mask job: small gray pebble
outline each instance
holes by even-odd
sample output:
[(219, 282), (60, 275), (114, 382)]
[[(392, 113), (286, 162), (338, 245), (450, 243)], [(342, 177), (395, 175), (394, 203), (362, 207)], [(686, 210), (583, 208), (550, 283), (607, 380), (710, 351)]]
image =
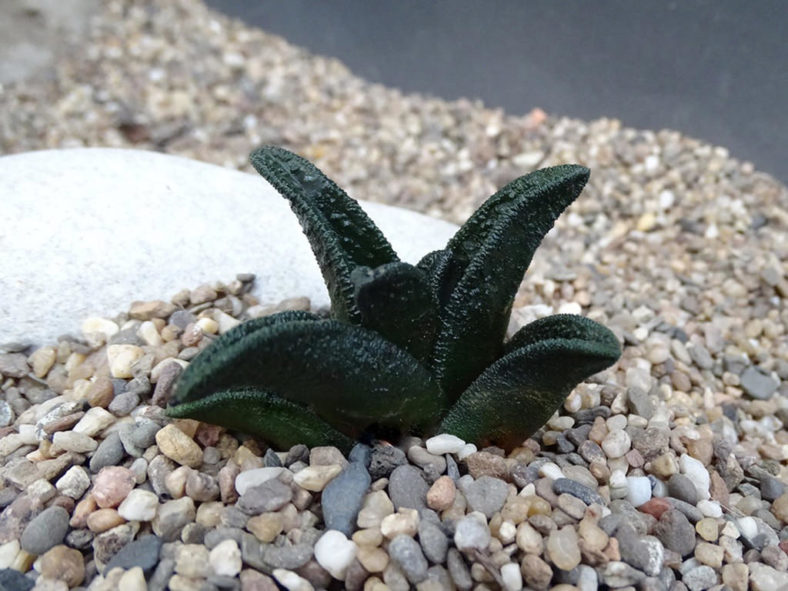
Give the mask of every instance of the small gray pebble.
[(92, 473), (98, 473), (102, 467), (120, 465), (125, 453), (118, 431), (111, 433), (101, 442), (90, 460), (89, 466)]
[(21, 549), (35, 555), (40, 555), (55, 546), (63, 542), (68, 530), (69, 514), (65, 509), (59, 506), (53, 506), (44, 510), (25, 527), (20, 540)]
[(411, 537), (405, 534), (401, 534), (394, 537), (389, 544), (388, 551), (392, 560), (400, 566), (411, 584), (417, 584), (426, 579), (427, 575), (428, 563), (418, 543)]

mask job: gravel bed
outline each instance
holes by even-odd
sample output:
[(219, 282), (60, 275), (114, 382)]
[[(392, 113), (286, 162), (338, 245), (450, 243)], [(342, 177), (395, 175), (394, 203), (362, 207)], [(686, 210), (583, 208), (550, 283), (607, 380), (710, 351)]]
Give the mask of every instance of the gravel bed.
[[(0, 584), (11, 588), (68, 589), (174, 589), (344, 589), (561, 589), (735, 590), (788, 588), (788, 434), (783, 427), (788, 417), (788, 190), (720, 149), (669, 131), (633, 131), (608, 118), (591, 122), (552, 117), (538, 110), (517, 118), (469, 101), (446, 102), (402, 93), (356, 79), (339, 62), (309, 55), (277, 38), (214, 14), (195, 1), (112, 1), (104, 3), (79, 51), (64, 56), (52, 78), (0, 88), (0, 148), (4, 153), (45, 148), (93, 145), (155, 149), (242, 169), (252, 147), (275, 142), (308, 157), (357, 197), (398, 204), (461, 223), (497, 186), (534, 168), (566, 162), (580, 162), (593, 170), (589, 186), (541, 246), (516, 301), (513, 325), (556, 312), (582, 313), (612, 328), (625, 346), (617, 365), (579, 386), (544, 428), (509, 454), (497, 449), (477, 450), (447, 436), (356, 447), (347, 459), (333, 448), (270, 450), (258, 442), (194, 420), (167, 421), (161, 410), (183, 366), (216, 337), (241, 320), (269, 313), (248, 296), (249, 276), (183, 291), (168, 301), (135, 303), (119, 318), (86, 318), (82, 335), (40, 348), (0, 354)], [(309, 308), (309, 301), (294, 297), (279, 308)]]

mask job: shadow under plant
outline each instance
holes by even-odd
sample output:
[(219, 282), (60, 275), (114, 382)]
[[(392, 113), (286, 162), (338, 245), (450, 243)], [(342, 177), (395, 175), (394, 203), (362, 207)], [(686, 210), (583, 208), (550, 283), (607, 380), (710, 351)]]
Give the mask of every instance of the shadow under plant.
[(415, 266), (400, 261), (390, 244), (357, 203), (309, 162), (279, 147), (264, 147), (251, 154), (252, 166), (289, 200), (315, 253), (331, 298), (331, 318), (325, 319), (306, 312), (286, 312), (250, 321), (226, 333), (196, 358), (182, 376), (167, 414), (173, 417), (188, 417), (244, 431), (284, 448), (294, 444), (333, 445), (347, 451), (356, 439), (368, 437), (393, 438), (405, 433), (426, 435), (444, 431), (476, 444), (513, 448), (548, 420), (577, 383), (615, 363), (621, 350), (612, 331), (584, 317), (563, 314), (546, 317), (521, 328), (507, 343), (504, 339), (514, 297), (534, 252), (561, 212), (578, 197), (590, 174), (583, 166), (564, 165), (543, 169), (514, 180), (488, 199), (457, 232), (444, 249), (429, 253)]

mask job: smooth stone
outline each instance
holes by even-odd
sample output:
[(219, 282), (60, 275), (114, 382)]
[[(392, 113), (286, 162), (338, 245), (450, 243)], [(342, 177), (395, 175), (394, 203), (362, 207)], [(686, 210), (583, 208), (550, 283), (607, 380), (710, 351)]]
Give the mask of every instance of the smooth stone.
[(502, 508), (508, 494), (508, 484), (502, 480), (488, 476), (483, 476), (461, 488), (465, 496), (471, 511), (478, 511), (482, 513), (489, 519), (498, 511)]
[(389, 496), (394, 505), (395, 509), (403, 508), (412, 508), (420, 511), (426, 508), (426, 497), (429, 487), (423, 476), (423, 472), (414, 466), (408, 465), (403, 465), (394, 469), (389, 478), (388, 489)]
[(330, 481), (322, 492), (321, 501), (323, 516), (326, 529), (331, 530), (337, 530), (348, 536), (352, 536), (357, 516), (363, 504), (366, 493), (371, 483), (371, 479), (367, 470), (362, 462), (353, 461), (336, 477)]
[(110, 572), (113, 568), (120, 567), (124, 569), (129, 569), (135, 567), (141, 567), (145, 574), (150, 574), (158, 562), (159, 554), (162, 544), (162, 540), (154, 535), (147, 535), (128, 543), (116, 553), (108, 563), (104, 569), (104, 573)]
[(491, 539), (491, 534), (485, 517), (482, 513), (474, 512), (463, 517), (457, 522), (454, 535), (455, 546), (460, 550), (469, 550), (474, 549), (481, 550), (485, 550)]
[(48, 550), (62, 542), (68, 530), (69, 513), (63, 508), (55, 505), (44, 510), (29, 523), (22, 534), (20, 541), (21, 549), (37, 556), (43, 554)]
[(348, 568), (356, 556), (358, 548), (354, 542), (350, 540), (341, 532), (329, 528), (316, 543), (314, 549), (315, 560), (336, 579), (344, 580)]
[(604, 506), (608, 503), (595, 491), (589, 487), (578, 482), (567, 478), (559, 478), (552, 483), (552, 490), (558, 495), (566, 493), (574, 496), (583, 501), (587, 506), (595, 503)]
[(695, 529), (681, 512), (672, 509), (664, 512), (657, 523), (654, 528), (654, 534), (662, 543), (664, 547), (683, 556), (691, 554), (695, 548), (696, 536)]
[(248, 489), (279, 476), (286, 469), (282, 467), (264, 467), (242, 471), (235, 479), (235, 488), (239, 495), (245, 494)]
[(403, 534), (399, 534), (389, 544), (388, 551), (391, 558), (402, 569), (410, 583), (415, 585), (425, 580), (427, 576), (428, 564), (420, 546), (412, 537)]
[(424, 554), (431, 563), (437, 564), (441, 564), (445, 561), (449, 545), (449, 539), (439, 525), (427, 519), (423, 519), (419, 521), (418, 532), (419, 541)]
[(779, 386), (779, 382), (775, 380), (772, 376), (755, 367), (749, 366), (740, 376), (742, 389), (752, 398), (763, 400), (769, 399)]
[(698, 503), (698, 492), (692, 480), (684, 474), (673, 474), (668, 481), (668, 492), (670, 496), (694, 505)]
[[(6, 225), (2, 246), (4, 271), (0, 276), (0, 290), (7, 304), (0, 308), (0, 325), (4, 326), (3, 341), (54, 342), (60, 334), (79, 334), (81, 319), (97, 315), (111, 317), (124, 311), (132, 301), (166, 299), (183, 288), (234, 277), (239, 272), (253, 272), (258, 277), (252, 292), (264, 306), (295, 296), (307, 296), (317, 308), (329, 306), (328, 293), (310, 248), (288, 203), (260, 176), (178, 157), (148, 151), (90, 148), (31, 152), (0, 157), (0, 188)], [(361, 203), (405, 261), (415, 262), (428, 252), (442, 248), (458, 228), (451, 224), (403, 209), (372, 203)], [(142, 270), (161, 268), (161, 253), (170, 253), (165, 272), (138, 275)], [(46, 240), (30, 240), (30, 236), (46, 236)], [(112, 195), (112, 207), (107, 207), (107, 196)], [(78, 226), (81, 240), (73, 239)], [(44, 263), (49, 272), (40, 272)]]
[(35, 585), (35, 581), (14, 569), (4, 568), (0, 570), (0, 589), (12, 591), (29, 591), (33, 589)]

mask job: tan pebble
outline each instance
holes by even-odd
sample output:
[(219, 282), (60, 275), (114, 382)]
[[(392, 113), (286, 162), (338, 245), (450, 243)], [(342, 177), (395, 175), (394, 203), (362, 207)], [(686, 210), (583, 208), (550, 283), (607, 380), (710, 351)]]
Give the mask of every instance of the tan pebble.
[(155, 347), (162, 345), (163, 341), (154, 323), (150, 321), (144, 321), (140, 326), (137, 333), (147, 345)]
[(265, 513), (249, 518), (246, 524), (246, 529), (256, 536), (262, 543), (271, 543), (283, 530), (284, 523), (283, 516), (279, 513), (273, 512)]
[(696, 546), (694, 556), (699, 562), (713, 568), (721, 568), (724, 555), (724, 550), (722, 547), (706, 542), (701, 542)]
[(93, 347), (98, 347), (104, 344), (112, 336), (120, 330), (118, 325), (114, 322), (108, 319), (97, 317), (91, 317), (86, 319), (82, 322), (81, 329), (86, 341)]
[(294, 474), (294, 481), (301, 487), (312, 492), (319, 492), (323, 490), (328, 483), (342, 471), (342, 466), (335, 464), (328, 465), (308, 466)]
[(80, 551), (68, 547), (64, 545), (57, 545), (46, 552), (40, 559), (40, 571), (42, 576), (53, 579), (59, 580), (64, 582), (70, 587), (74, 587), (80, 585), (84, 579), (85, 573), (85, 567), (83, 555)]
[(772, 503), (771, 510), (774, 515), (784, 523), (788, 523), (788, 493), (785, 493), (779, 497)]
[(86, 524), (88, 528), (95, 533), (101, 533), (126, 522), (124, 518), (120, 516), (117, 510), (109, 508), (100, 509), (92, 513), (87, 517)]
[(602, 551), (608, 545), (609, 537), (596, 523), (593, 519), (585, 518), (580, 521), (578, 528), (578, 532), (586, 547), (593, 551)]
[(534, 554), (538, 555), (542, 553), (544, 547), (544, 543), (541, 534), (527, 522), (524, 521), (517, 526), (515, 537), (515, 541), (518, 547), (524, 552), (528, 554)]
[(382, 544), (383, 538), (381, 531), (378, 527), (371, 527), (373, 528), (360, 529), (353, 533), (352, 540), (359, 546), (378, 546)]
[(14, 558), (10, 566), (11, 569), (24, 573), (30, 570), (37, 557), (35, 555), (20, 549)]
[(93, 451), (98, 447), (98, 443), (90, 436), (80, 433), (72, 431), (62, 431), (54, 433), (52, 440), (53, 445), (62, 450), (78, 453), (85, 453)]
[(39, 378), (44, 378), (52, 367), (57, 359), (57, 352), (55, 348), (50, 346), (42, 347), (33, 352), (28, 359), (28, 362), (32, 367), (34, 375)]
[(390, 587), (383, 582), (380, 578), (372, 576), (367, 579), (364, 583), (363, 591), (390, 591)]
[(505, 480), (509, 480), (509, 468), (504, 458), (495, 454), (483, 451), (478, 451), (471, 454), (464, 458), (469, 474), (477, 479), (485, 475)]
[(380, 490), (367, 494), (357, 518), (357, 525), (361, 528), (367, 528), (378, 527), (384, 517), (393, 514), (395, 507), (385, 491)]
[(522, 560), (520, 567), (526, 585), (535, 589), (547, 589), (553, 576), (552, 567), (538, 556), (534, 554), (527, 554)]
[(379, 573), (384, 571), (389, 561), (389, 556), (382, 548), (369, 546), (360, 546), (357, 551), (356, 557), (367, 572), (374, 573)]
[(695, 528), (698, 534), (707, 542), (716, 542), (718, 538), (718, 524), (716, 519), (706, 517), (697, 522)]
[(648, 232), (652, 230), (656, 227), (657, 220), (655, 214), (652, 212), (646, 212), (640, 216), (638, 220), (636, 225), (636, 229), (641, 232)]
[(577, 534), (573, 526), (568, 525), (559, 529), (553, 530), (548, 537), (546, 547), (548, 553), (551, 560), (558, 568), (568, 571), (576, 567), (580, 562), (581, 556), (578, 544), (578, 539)]
[(97, 407), (106, 408), (110, 403), (114, 396), (112, 380), (107, 376), (99, 376), (89, 385), (86, 396), (88, 403), (91, 407)]
[(678, 472), (678, 461), (673, 453), (668, 452), (659, 456), (652, 461), (650, 465), (650, 471), (655, 475), (663, 479), (667, 479)]
[(168, 424), (156, 433), (155, 439), (161, 453), (180, 464), (194, 468), (199, 467), (202, 463), (203, 454), (201, 449), (197, 443), (186, 434), (173, 424)]
[(509, 521), (516, 525), (520, 524), (528, 518), (531, 507), (531, 503), (527, 498), (519, 496), (510, 496), (506, 501), (500, 513), (503, 520)]
[(456, 492), (456, 487), (453, 480), (448, 476), (445, 475), (438, 478), (432, 485), (427, 492), (426, 499), (428, 507), (437, 511), (442, 511), (449, 508), (453, 503)]
[(87, 496), (77, 503), (69, 523), (70, 526), (75, 529), (80, 529), (85, 527), (87, 523), (87, 518), (96, 510), (97, 506), (95, 499), (92, 494), (88, 494)]
[(94, 485), (91, 494), (99, 507), (104, 508), (116, 507), (122, 502), (135, 486), (135, 481), (134, 474), (127, 468), (116, 466), (109, 466), (101, 469), (94, 481)]
[(723, 584), (728, 586), (733, 591), (747, 591), (748, 587), (749, 571), (748, 565), (743, 563), (735, 563), (731, 564), (726, 564), (722, 569), (722, 580)]
[(187, 480), (193, 469), (187, 466), (180, 466), (165, 476), (165, 486), (171, 497), (177, 499), (183, 497), (185, 493), (185, 488)]
[(148, 588), (142, 567), (136, 566), (124, 572), (119, 579), (117, 586), (118, 591), (147, 591)]
[(221, 517), (223, 512), (224, 504), (219, 501), (214, 501), (210, 502), (202, 502), (197, 509), (195, 521), (199, 524), (207, 528), (213, 528), (219, 526), (221, 521)]
[(402, 534), (410, 536), (414, 536), (418, 530), (419, 520), (419, 514), (417, 510), (404, 508), (400, 508), (398, 512), (387, 516), (381, 521), (380, 528), (382, 535), (391, 540), (398, 535)]
[(131, 369), (133, 364), (144, 355), (144, 350), (139, 346), (127, 344), (115, 344), (107, 346), (107, 358), (111, 376), (114, 378), (122, 378), (127, 379), (133, 377)]
[(174, 304), (159, 300), (153, 300), (151, 301), (134, 301), (129, 308), (129, 317), (136, 320), (151, 320), (155, 318), (168, 318), (175, 310)]

